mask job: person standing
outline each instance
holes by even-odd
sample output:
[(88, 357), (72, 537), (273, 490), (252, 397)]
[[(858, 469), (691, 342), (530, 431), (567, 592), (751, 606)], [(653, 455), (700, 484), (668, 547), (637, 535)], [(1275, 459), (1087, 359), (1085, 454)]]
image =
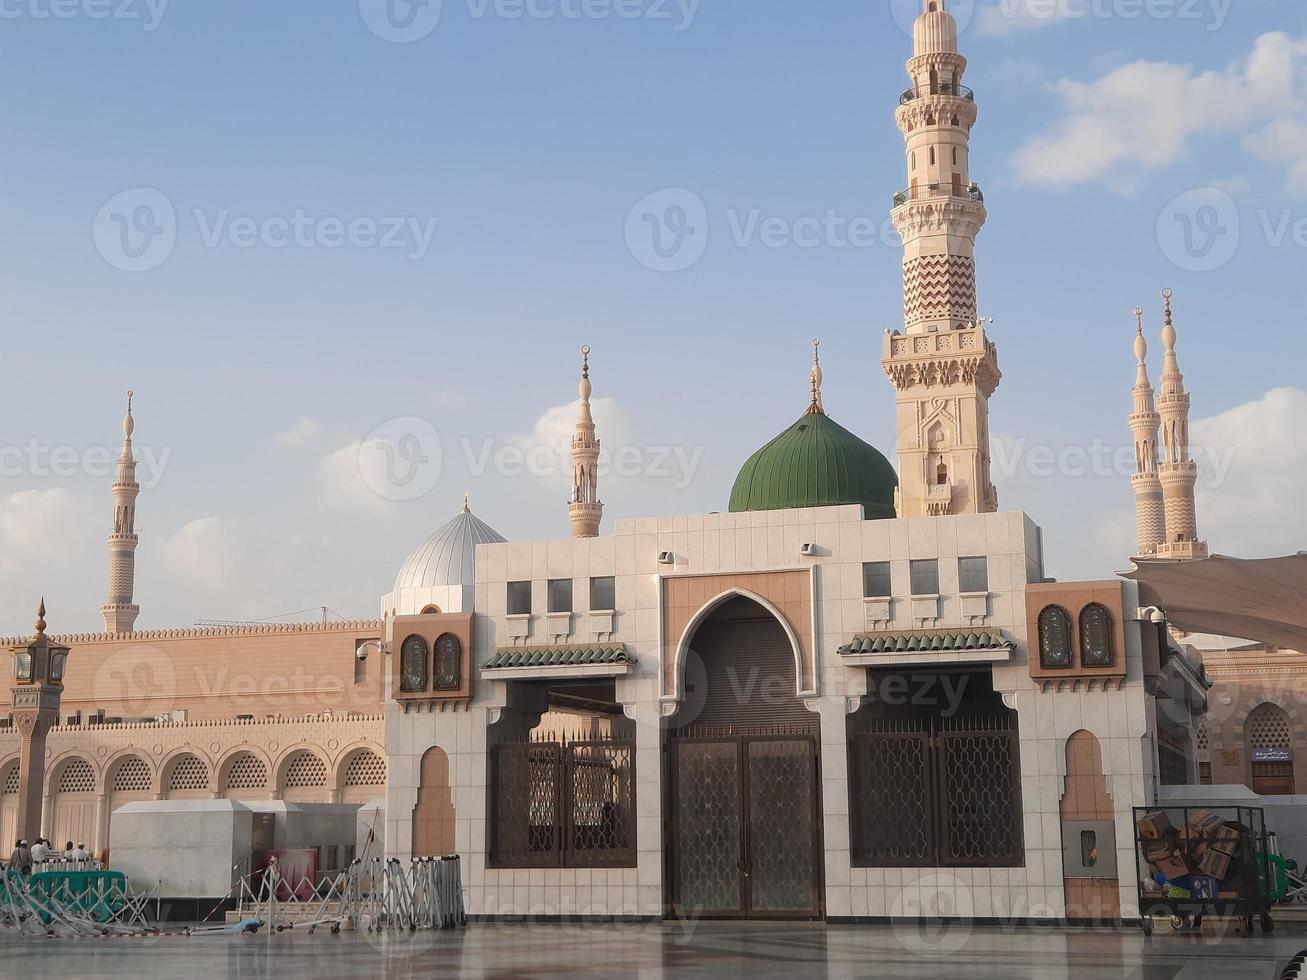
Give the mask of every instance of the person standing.
[(9, 863), (9, 870), (22, 875), (29, 875), (31, 871), (32, 858), (30, 849), (25, 839), (19, 839), (16, 844), (15, 848), (11, 855)]
[(30, 854), (30, 860), (32, 865), (39, 865), (45, 863), (50, 858), (50, 850), (44, 838), (38, 838), (35, 844), (31, 847)]

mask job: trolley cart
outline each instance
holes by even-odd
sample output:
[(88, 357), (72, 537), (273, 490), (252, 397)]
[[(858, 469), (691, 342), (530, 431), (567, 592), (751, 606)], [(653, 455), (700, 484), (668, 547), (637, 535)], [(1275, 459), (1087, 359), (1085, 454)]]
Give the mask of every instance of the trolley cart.
[(1265, 934), (1273, 931), (1271, 890), (1274, 882), (1263, 809), (1254, 807), (1212, 806), (1204, 807), (1135, 807), (1133, 812), (1138, 893), (1142, 927), (1146, 936), (1152, 934), (1154, 916), (1169, 917), (1173, 930), (1198, 928), (1206, 917), (1235, 919), (1242, 936), (1252, 936), (1256, 921)]

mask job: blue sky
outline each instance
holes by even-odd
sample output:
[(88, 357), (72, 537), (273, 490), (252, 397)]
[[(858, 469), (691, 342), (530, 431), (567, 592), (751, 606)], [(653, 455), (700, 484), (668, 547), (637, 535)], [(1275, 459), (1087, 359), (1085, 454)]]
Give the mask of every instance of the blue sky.
[[(0, 614), (19, 633), (43, 591), (56, 629), (96, 629), (105, 590), (109, 484), (100, 456), (117, 448), (124, 389), (137, 389), (137, 447), (154, 460), (139, 507), (141, 627), (265, 617), (324, 604), (345, 615), (372, 616), (406, 552), (472, 495), (476, 511), (510, 538), (565, 535), (566, 479), (545, 463), (519, 474), (514, 454), (566, 433), (582, 342), (592, 344), (600, 436), (628, 457), (601, 485), (608, 518), (724, 509), (738, 465), (805, 408), (810, 337), (822, 336), (827, 411), (893, 458), (893, 393), (880, 368), (882, 332), (901, 323), (900, 251), (884, 233), (892, 193), (906, 183), (902, 141), (892, 118), (911, 45), (898, 20), (913, 2), (578, 0), (444, 0), (439, 16), (396, 0), (423, 36), (387, 42), (383, 8), (371, 0), (195, 3), (184, 0), (7, 0), (1, 7), (0, 307), (6, 407), (0, 419)], [(1306, 473), (1302, 305), (1307, 239), (1307, 6), (1280, 0), (985, 0), (958, 6), (981, 116), (973, 135), (973, 177), (984, 187), (991, 218), (977, 245), (981, 307), (999, 344), (1005, 379), (992, 404), (1001, 506), (1028, 510), (1045, 528), (1051, 575), (1097, 577), (1124, 566), (1131, 542), (1132, 495), (1121, 468), (1080, 466), (1080, 457), (1128, 447), (1134, 306), (1144, 305), (1158, 374), (1161, 287), (1172, 286), (1198, 438), (1211, 442), (1200, 528), (1220, 553), (1266, 554), (1307, 548), (1307, 524), (1293, 494)], [(667, 188), (703, 208), (702, 256), (680, 271), (655, 272), (627, 217), (645, 196)], [(428, 458), (433, 431), (442, 453), (400, 490), (357, 461), (387, 438)], [(160, 195), (176, 218), (137, 272), (114, 238)], [(744, 232), (770, 221), (780, 247)], [(855, 247), (842, 234), (849, 221), (871, 233)]]

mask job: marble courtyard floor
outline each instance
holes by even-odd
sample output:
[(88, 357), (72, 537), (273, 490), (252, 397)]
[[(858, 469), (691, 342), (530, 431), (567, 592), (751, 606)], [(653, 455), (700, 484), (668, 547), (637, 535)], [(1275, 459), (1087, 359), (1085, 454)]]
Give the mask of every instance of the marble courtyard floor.
[(37, 980), (48, 978), (289, 978), (476, 977), (522, 978), (623, 977), (751, 978), (852, 977), (1054, 980), (1076, 978), (1271, 980), (1290, 957), (1307, 946), (1307, 929), (1283, 926), (1272, 937), (1176, 936), (1163, 925), (1150, 941), (1137, 930), (1066, 931), (1045, 927), (1002, 929), (996, 927), (826, 926), (814, 924), (666, 923), (657, 925), (589, 926), (480, 924), (462, 933), (428, 933), (400, 939), (370, 935), (286, 933), (269, 939), (267, 935), (91, 940), (0, 940), (0, 976)]

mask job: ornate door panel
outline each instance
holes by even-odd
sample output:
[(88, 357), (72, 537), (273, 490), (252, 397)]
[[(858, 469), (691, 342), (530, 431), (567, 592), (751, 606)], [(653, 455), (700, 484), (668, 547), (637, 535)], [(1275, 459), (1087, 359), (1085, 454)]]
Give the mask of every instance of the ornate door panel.
[(674, 900), (678, 908), (703, 914), (738, 915), (744, 912), (741, 809), (743, 797), (738, 740), (714, 742), (678, 740), (671, 745), (672, 785), (675, 801), (673, 836), (673, 870), (676, 889)]
[(822, 915), (820, 810), (815, 736), (775, 736), (672, 739), (669, 745), (669, 779), (672, 796), (672, 824), (669, 845), (674, 913), (683, 916), (813, 918)]

